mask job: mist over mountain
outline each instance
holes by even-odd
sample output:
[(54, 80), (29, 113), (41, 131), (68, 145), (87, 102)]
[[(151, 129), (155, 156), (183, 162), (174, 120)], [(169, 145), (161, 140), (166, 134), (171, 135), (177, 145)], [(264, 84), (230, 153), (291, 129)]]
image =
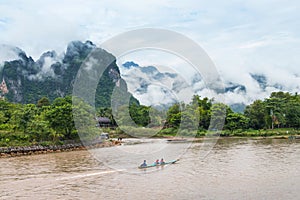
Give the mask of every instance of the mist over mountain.
[(191, 99), (191, 95), (197, 94), (203, 97), (216, 98), (214, 97), (222, 96), (223, 100), (236, 112), (243, 112), (245, 106), (253, 102), (254, 100), (259, 99), (267, 98), (272, 92), (282, 90), (288, 92), (295, 92), (300, 87), (296, 83), (293, 90), (281, 83), (274, 83), (271, 77), (267, 79), (267, 75), (260, 73), (249, 73), (248, 76), (249, 80), (242, 80), (235, 82), (231, 80), (223, 80), (224, 88), (223, 90), (212, 90), (206, 87), (203, 79), (195, 74), (192, 79), (186, 80), (176, 73), (161, 73), (159, 67), (151, 66), (141, 66), (133, 61), (128, 61), (123, 63), (121, 67), (122, 76), (128, 84), (128, 90), (142, 102), (147, 105), (158, 106), (166, 106), (179, 101), (188, 101)]
[[(299, 75), (295, 74), (292, 80), (283, 80), (273, 78), (272, 73), (259, 73), (252, 72), (239, 78), (235, 77), (234, 80), (228, 78), (223, 80), (224, 89), (220, 90), (212, 90), (208, 88), (205, 82), (199, 74), (192, 74), (187, 78), (181, 74), (174, 71), (162, 71), (159, 66), (148, 65), (144, 66), (132, 61), (125, 62), (119, 66), (116, 65), (116, 57), (102, 49), (100, 57), (104, 59), (110, 59), (115, 60), (105, 71), (99, 82), (95, 97), (97, 106), (109, 107), (111, 102), (110, 97), (115, 86), (118, 85), (123, 87), (125, 92), (129, 91), (137, 99), (144, 105), (154, 106), (161, 109), (169, 106), (178, 101), (189, 102), (193, 94), (197, 94), (203, 97), (215, 98), (222, 97), (227, 104), (231, 106), (233, 110), (240, 112), (244, 110), (245, 106), (257, 99), (262, 99), (268, 97), (272, 92), (280, 90), (293, 93), (299, 91)], [(56, 98), (72, 94), (74, 80), (81, 65), (90, 53), (97, 47), (90, 41), (82, 42), (78, 41), (74, 41), (69, 43), (64, 53), (60, 54), (54, 51), (48, 51), (44, 53), (36, 60), (29, 56), (20, 48), (6, 45), (0, 45), (0, 81), (3, 81), (0, 90), (0, 95), (5, 97), (10, 101), (24, 103), (35, 103), (41, 98), (45, 96), (52, 100)]]
[(147, 66), (143, 67), (132, 61), (130, 61), (123, 64), (120, 68), (122, 77), (126, 82), (128, 86), (128, 90), (143, 104), (158, 107), (166, 107), (177, 101), (175, 94), (171, 91), (177, 91), (178, 93), (185, 92), (185, 88), (188, 88), (184, 81), (181, 77), (174, 73), (166, 72), (160, 72), (156, 67), (152, 66)]
[[(35, 60), (20, 49), (16, 47), (4, 46), (6, 45), (0, 46), (1, 59), (0, 62), (0, 80), (3, 80), (3, 84), (7, 89), (7, 91), (0, 91), (0, 95), (6, 97), (9, 101), (21, 103), (35, 103), (41, 98), (45, 96), (52, 100), (58, 97), (61, 97), (72, 94), (74, 80), (82, 63), (96, 46), (90, 41), (86, 41), (85, 43), (78, 41), (72, 41), (67, 47), (66, 52), (60, 55), (53, 51), (49, 51), (42, 54), (39, 59)], [(113, 90), (116, 85), (122, 85), (126, 93), (126, 84), (121, 78), (119, 69), (115, 61), (116, 60), (114, 56), (104, 50), (100, 51), (99, 59), (106, 59), (115, 60), (107, 68), (104, 72), (99, 82), (95, 96), (96, 104), (98, 106), (109, 107), (111, 102), (110, 96)]]

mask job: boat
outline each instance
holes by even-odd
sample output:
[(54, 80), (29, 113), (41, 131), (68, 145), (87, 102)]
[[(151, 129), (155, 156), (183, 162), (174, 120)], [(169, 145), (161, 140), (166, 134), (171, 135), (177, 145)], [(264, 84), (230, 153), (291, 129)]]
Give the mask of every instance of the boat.
[(167, 142), (174, 142), (172, 143), (176, 142), (175, 143), (183, 142), (187, 142), (187, 139), (181, 138), (175, 138), (173, 139), (168, 139)]
[(300, 139), (300, 136), (295, 136), (291, 135), (287, 138), (290, 140)]
[(178, 161), (180, 160), (178, 159), (174, 160), (171, 161), (167, 162), (166, 162), (163, 164), (155, 164), (157, 163), (150, 164), (146, 166), (140, 166), (137, 168), (141, 169), (153, 167), (157, 167), (166, 165), (171, 164), (173, 164), (177, 162)]

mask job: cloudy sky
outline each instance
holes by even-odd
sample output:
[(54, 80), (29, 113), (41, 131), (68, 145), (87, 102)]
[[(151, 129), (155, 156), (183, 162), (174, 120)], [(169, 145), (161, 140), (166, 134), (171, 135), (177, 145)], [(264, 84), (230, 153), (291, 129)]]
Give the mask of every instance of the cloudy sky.
[[(292, 92), (298, 92), (300, 85), (300, 57), (300, 2), (296, 0), (232, 0), (228, 1), (220, 0), (188, 0), (184, 1), (176, 0), (156, 0), (146, 1), (130, 0), (126, 1), (108, 0), (45, 0), (41, 1), (35, 0), (0, 0), (0, 43), (19, 47), (29, 55), (36, 59), (44, 52), (48, 50), (64, 51), (68, 43), (73, 40), (91, 40), (98, 45), (110, 38), (123, 32), (141, 28), (162, 28), (178, 32), (197, 42), (207, 53), (211, 57), (224, 81), (247, 85), (248, 93), (248, 100), (254, 96), (262, 98), (275, 88), (263, 92), (258, 90), (253, 80), (249, 77), (249, 73), (262, 74), (267, 75), (269, 85), (277, 83), (283, 85), (285, 90)], [(232, 98), (245, 98), (243, 97), (233, 96)]]

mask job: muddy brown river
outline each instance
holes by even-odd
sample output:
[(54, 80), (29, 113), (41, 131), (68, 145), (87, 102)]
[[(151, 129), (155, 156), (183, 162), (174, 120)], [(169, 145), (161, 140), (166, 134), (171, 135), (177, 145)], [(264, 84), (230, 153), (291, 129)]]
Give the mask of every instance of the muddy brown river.
[[(89, 151), (77, 151), (0, 159), (0, 199), (141, 199), (255, 199), (300, 199), (300, 140), (291, 141), (280, 139), (263, 139), (259, 140), (249, 139), (219, 139), (216, 144), (208, 149), (202, 141), (188, 145), (184, 142), (170, 143), (163, 139), (149, 140), (145, 139), (133, 140), (125, 139), (123, 146), (96, 149)], [(136, 168), (145, 159), (150, 163), (163, 157), (166, 161), (179, 158), (181, 159), (175, 164), (145, 169)]]

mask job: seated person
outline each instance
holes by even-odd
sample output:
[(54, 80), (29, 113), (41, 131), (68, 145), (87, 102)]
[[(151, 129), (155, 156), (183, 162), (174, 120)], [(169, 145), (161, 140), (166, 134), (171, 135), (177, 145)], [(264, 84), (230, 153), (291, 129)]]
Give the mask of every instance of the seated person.
[(159, 159), (157, 159), (154, 164), (159, 165), (160, 164)]
[(161, 165), (165, 164), (165, 162), (163, 158), (162, 158), (160, 162)]
[(143, 167), (146, 167), (147, 165), (146, 160), (144, 160), (144, 162), (139, 166)]

